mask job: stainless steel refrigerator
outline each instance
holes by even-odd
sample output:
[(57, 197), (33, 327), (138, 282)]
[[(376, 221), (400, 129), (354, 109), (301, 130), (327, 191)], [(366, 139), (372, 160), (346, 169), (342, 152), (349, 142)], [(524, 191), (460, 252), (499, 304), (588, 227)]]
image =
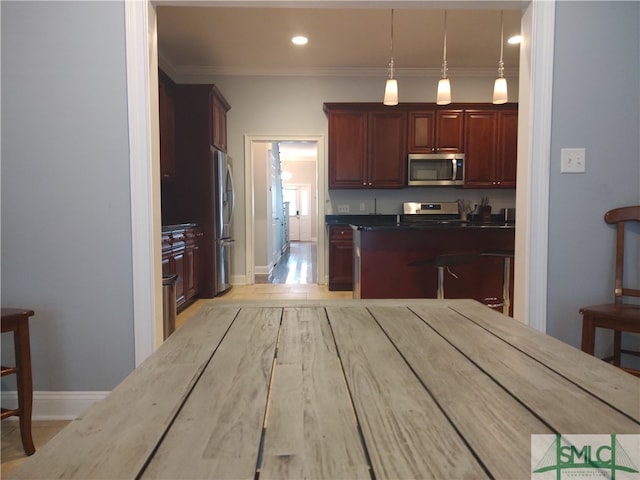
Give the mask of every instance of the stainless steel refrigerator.
[(215, 288), (214, 296), (231, 289), (230, 273), (231, 255), (231, 247), (234, 243), (232, 232), (232, 222), (235, 203), (235, 197), (231, 164), (230, 158), (223, 152), (212, 147), (210, 160), (213, 164), (211, 171), (213, 175), (213, 186), (211, 190), (212, 196), (210, 200), (213, 206), (213, 219), (213, 256), (215, 272), (214, 277)]

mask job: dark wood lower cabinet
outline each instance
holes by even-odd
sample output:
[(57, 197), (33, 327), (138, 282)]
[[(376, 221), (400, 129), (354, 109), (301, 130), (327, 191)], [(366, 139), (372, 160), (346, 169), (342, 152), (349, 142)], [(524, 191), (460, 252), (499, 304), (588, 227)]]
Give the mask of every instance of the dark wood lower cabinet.
[(352, 290), (353, 282), (353, 235), (351, 227), (348, 225), (329, 226), (329, 291), (348, 291)]
[(175, 286), (176, 294), (176, 304), (178, 308), (185, 306), (200, 293), (200, 274), (199, 269), (201, 245), (203, 235), (201, 227), (193, 225), (181, 225), (164, 227), (162, 235), (162, 274), (176, 274), (177, 278)]

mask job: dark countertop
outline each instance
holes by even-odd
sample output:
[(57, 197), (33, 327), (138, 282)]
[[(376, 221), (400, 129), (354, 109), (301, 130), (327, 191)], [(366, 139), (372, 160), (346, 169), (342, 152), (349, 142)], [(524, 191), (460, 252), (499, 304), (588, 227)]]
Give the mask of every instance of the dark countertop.
[(182, 223), (184, 224), (164, 225), (162, 227), (162, 232), (164, 233), (173, 231), (178, 230), (183, 230), (187, 228), (195, 227), (198, 225), (195, 223)]
[(405, 221), (402, 215), (325, 215), (325, 221), (326, 225), (351, 225), (354, 229), (371, 231), (374, 230), (404, 229), (413, 230), (427, 230), (447, 228), (447, 229), (456, 228), (490, 228), (511, 229), (515, 228), (515, 223), (511, 222), (506, 222), (497, 215), (493, 216), (491, 222), (482, 222), (476, 219), (472, 216), (469, 221), (462, 222), (458, 220), (426, 222), (417, 222)]

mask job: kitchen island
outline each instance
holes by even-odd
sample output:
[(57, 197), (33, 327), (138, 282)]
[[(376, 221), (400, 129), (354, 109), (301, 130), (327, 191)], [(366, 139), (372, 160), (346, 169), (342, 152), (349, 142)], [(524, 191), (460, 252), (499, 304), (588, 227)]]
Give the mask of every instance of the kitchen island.
[(532, 434), (548, 434), (541, 456), (560, 434), (640, 434), (640, 379), (471, 300), (380, 300), (235, 302), (209, 301), (102, 401), (74, 421), (12, 473), (9, 478), (33, 479), (44, 478), (132, 478), (356, 479), (491, 478), (532, 478)]
[[(445, 222), (431, 224), (353, 225), (353, 242), (354, 298), (436, 298), (438, 269), (428, 266), (412, 266), (413, 262), (431, 260), (442, 254), (463, 254), (472, 257), (469, 263), (452, 267), (444, 272), (444, 288), (447, 298), (470, 298), (497, 306), (502, 300), (504, 258), (480, 255), (483, 251), (513, 251), (515, 240), (515, 227), (513, 223), (488, 222)], [(511, 268), (509, 282), (511, 299), (513, 286), (513, 271)]]

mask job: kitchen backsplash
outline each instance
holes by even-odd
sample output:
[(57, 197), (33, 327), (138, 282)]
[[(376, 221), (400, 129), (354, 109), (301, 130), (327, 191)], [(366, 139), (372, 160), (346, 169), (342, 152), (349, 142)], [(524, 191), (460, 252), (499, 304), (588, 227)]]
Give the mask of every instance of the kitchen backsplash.
[(515, 189), (463, 189), (452, 187), (431, 187), (419, 188), (414, 187), (400, 190), (330, 190), (327, 199), (324, 211), (325, 214), (402, 214), (402, 202), (454, 202), (460, 199), (467, 200), (472, 207), (480, 204), (483, 197), (487, 197), (493, 213), (498, 213), (502, 208), (515, 208), (516, 196)]

